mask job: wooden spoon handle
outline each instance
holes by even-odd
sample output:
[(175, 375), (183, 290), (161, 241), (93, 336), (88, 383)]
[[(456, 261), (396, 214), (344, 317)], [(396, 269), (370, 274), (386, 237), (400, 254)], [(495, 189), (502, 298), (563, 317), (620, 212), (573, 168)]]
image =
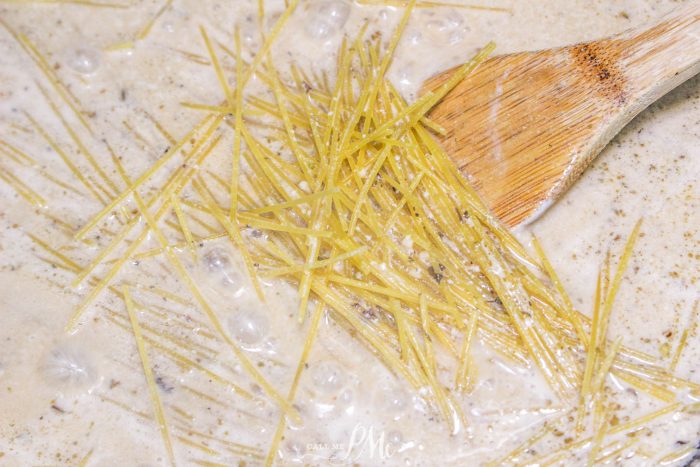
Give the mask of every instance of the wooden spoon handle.
[[(655, 23), (608, 38), (540, 51), (518, 53), (492, 57), (452, 90), (431, 112), (431, 118), (447, 130), (441, 141), (457, 166), (467, 174), (478, 192), (495, 214), (510, 226), (534, 219), (567, 190), (608, 142), (635, 116), (655, 100), (700, 71), (700, 0), (693, 0)], [(433, 90), (452, 76), (453, 70), (448, 70), (429, 80), (424, 87)]]
[[(558, 164), (566, 166), (559, 179), (538, 195), (542, 207), (536, 211), (524, 212), (518, 217), (511, 217), (519, 222), (526, 217), (534, 218), (554, 200), (558, 198), (580, 175), (590, 162), (626, 124), (651, 104), (688, 79), (700, 72), (700, 1), (694, 0), (689, 5), (675, 9), (660, 20), (609, 38), (577, 44), (558, 49), (567, 54), (576, 71), (571, 74), (578, 81), (573, 85), (581, 91), (576, 99), (587, 101), (566, 110), (566, 117), (557, 117), (564, 128), (543, 134), (543, 140), (556, 141), (556, 136), (549, 133), (567, 133), (582, 132), (578, 139), (574, 136), (568, 143), (564, 137), (562, 145), (571, 144), (568, 151), (553, 151), (546, 157), (548, 166), (559, 155)], [(539, 98), (542, 103), (548, 100), (541, 95), (553, 90), (542, 87)], [(568, 65), (561, 63), (564, 73), (569, 73)], [(512, 225), (516, 222), (504, 215)], [(567, 108), (559, 103), (559, 108)]]
[(634, 107), (644, 108), (689, 78), (700, 72), (700, 2), (694, 0), (690, 5), (674, 10), (653, 27), (631, 32), (628, 38), (622, 40), (619, 45), (621, 51), (620, 64), (626, 73), (628, 102), (638, 101)]

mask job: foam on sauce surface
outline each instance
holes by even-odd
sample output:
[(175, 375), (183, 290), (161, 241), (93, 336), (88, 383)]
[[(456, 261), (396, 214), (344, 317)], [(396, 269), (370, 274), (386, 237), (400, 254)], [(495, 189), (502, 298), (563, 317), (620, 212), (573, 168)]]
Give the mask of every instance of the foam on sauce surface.
[[(0, 465), (76, 465), (91, 452), (87, 465), (163, 465), (167, 463), (128, 322), (117, 299), (102, 299), (88, 311), (86, 323), (72, 336), (62, 330), (79, 300), (68, 287), (74, 275), (50, 264), (25, 233), (32, 230), (48, 239), (61, 224), (82, 225), (101, 207), (93, 200), (81, 205), (61, 196), (62, 189), (28, 169), (17, 173), (43, 193), (53, 193), (49, 206), (57, 220), (49, 224), (5, 183), (0, 183), (0, 395)], [(619, 251), (637, 219), (644, 216), (645, 228), (615, 305), (610, 334), (624, 336), (625, 343), (668, 362), (699, 298), (700, 226), (700, 81), (694, 78), (640, 116), (615, 139), (574, 187), (539, 220), (518, 232), (525, 243), (535, 231), (579, 310), (591, 310), (597, 271), (607, 250)], [(393, 375), (359, 343), (325, 316), (294, 401), (303, 421), (288, 427), (280, 447), (282, 462), (321, 465), (475, 465), (502, 457), (563, 410), (535, 368), (515, 367), (477, 343), (478, 382), (472, 393), (459, 398), (470, 424), (451, 436), (446, 425), (404, 381)], [(222, 42), (237, 23), (245, 47), (259, 47), (256, 1), (230, 2), (176, 0), (157, 18), (147, 36), (128, 48), (112, 47), (134, 39), (162, 5), (146, 1), (124, 10), (73, 5), (0, 5), (0, 19), (38, 44), (53, 68), (87, 110), (95, 136), (88, 143), (95, 154), (102, 138), (110, 142), (132, 175), (143, 172), (173, 143), (152, 124), (155, 115), (173, 136), (186, 133), (199, 115), (180, 106), (180, 102), (215, 102), (222, 97), (197, 28), (202, 23)], [(181, 285), (156, 263), (133, 262), (122, 273), (138, 296), (144, 336), (161, 343), (150, 348), (154, 376), (168, 413), (180, 465), (208, 458), (229, 465), (261, 465), (280, 416), (255, 384), (238, 385), (244, 370), (215, 338)], [(506, 13), (448, 8), (417, 9), (399, 46), (390, 72), (394, 83), (410, 99), (427, 76), (465, 61), (488, 40), (496, 40), (499, 53), (555, 46), (614, 33), (661, 15), (677, 2), (617, 2), (610, 4), (557, 0), (543, 8), (540, 1), (490, 2), (510, 10)], [(232, 335), (255, 364), (279, 388), (289, 387), (307, 330), (296, 322), (297, 290), (274, 280), (263, 283), (269, 302), (259, 303), (238, 256), (227, 241), (214, 239), (185, 264)], [(371, 30), (391, 30), (401, 14), (398, 8), (359, 5), (343, 0), (304, 1), (283, 31), (274, 50), (277, 61), (292, 61), (307, 69), (332, 69), (343, 30), (353, 34), (366, 19)], [(33, 130), (21, 112), (27, 111), (67, 148), (71, 142), (37, 87), (49, 88), (39, 71), (6, 30), (0, 29), (0, 139), (12, 141), (39, 161), (54, 161), (57, 156)], [(680, 466), (689, 461), (700, 438), (699, 414), (685, 411), (650, 423), (648, 437), (607, 460), (612, 464), (656, 465), (661, 459)], [(678, 374), (696, 382), (700, 340), (693, 331), (678, 366)], [(663, 406), (630, 390), (617, 400), (631, 418)], [(381, 452), (361, 443), (347, 450), (370, 430), (385, 443)], [(268, 21), (272, 24), (283, 8), (282, 1), (265, 1)], [(191, 348), (186, 364), (172, 353), (184, 344)], [(85, 265), (99, 251), (95, 245), (80, 258)], [(149, 328), (149, 315), (167, 324)], [(157, 292), (181, 289), (177, 298)], [(586, 463), (585, 454), (570, 461)], [(53, 175), (69, 179), (68, 172)]]

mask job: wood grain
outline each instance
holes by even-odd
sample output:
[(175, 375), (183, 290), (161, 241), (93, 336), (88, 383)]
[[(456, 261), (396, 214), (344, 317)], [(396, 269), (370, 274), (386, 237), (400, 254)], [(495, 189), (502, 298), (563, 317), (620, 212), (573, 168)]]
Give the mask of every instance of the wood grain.
[[(448, 152), (498, 217), (511, 226), (533, 219), (562, 194), (580, 175), (592, 160), (622, 127), (655, 100), (700, 71), (700, 2), (693, 1), (689, 6), (675, 11), (651, 27), (629, 31), (615, 37), (548, 50), (497, 56), (486, 61), (432, 110), (431, 118), (447, 129), (447, 135), (441, 139)], [(450, 77), (453, 70), (449, 70), (425, 82), (424, 89), (434, 89)]]

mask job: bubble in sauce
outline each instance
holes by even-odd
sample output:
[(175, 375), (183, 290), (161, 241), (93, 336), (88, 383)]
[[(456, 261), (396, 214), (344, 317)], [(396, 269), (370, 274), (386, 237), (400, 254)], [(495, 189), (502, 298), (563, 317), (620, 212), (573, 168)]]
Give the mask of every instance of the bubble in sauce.
[(396, 448), (400, 447), (403, 443), (403, 436), (401, 432), (397, 430), (391, 430), (387, 435), (387, 442), (391, 444), (392, 446)]
[(423, 36), (420, 30), (415, 30), (408, 32), (406, 35), (406, 40), (409, 44), (413, 45), (417, 45), (420, 44), (423, 40)]
[(297, 440), (291, 439), (284, 442), (284, 450), (287, 455), (293, 460), (301, 460), (306, 452), (306, 448), (303, 443)]
[(259, 348), (269, 332), (269, 323), (265, 315), (255, 310), (243, 310), (235, 313), (230, 317), (228, 322), (230, 330), (234, 338), (243, 348), (251, 350)]
[(398, 83), (400, 88), (404, 90), (412, 88), (414, 85), (412, 78), (415, 74), (411, 67), (401, 69), (397, 74), (398, 76)]
[(352, 390), (351, 389), (347, 389), (340, 393), (340, 394), (337, 399), (337, 402), (341, 405), (347, 406), (351, 404), (354, 400), (354, 394)]
[(385, 388), (379, 390), (378, 394), (376, 395), (375, 400), (378, 406), (393, 419), (398, 419), (405, 413), (409, 406), (409, 397), (402, 390), (394, 388)]
[(89, 75), (95, 73), (100, 64), (100, 54), (98, 50), (91, 48), (85, 48), (81, 47), (74, 50), (69, 55), (67, 63), (69, 67), (75, 71), (84, 75)]
[(231, 267), (231, 259), (229, 255), (224, 251), (220, 249), (213, 249), (205, 254), (202, 258), (205, 265), (210, 272), (219, 272), (223, 270), (227, 269)]
[(245, 22), (239, 26), (242, 44), (248, 47), (253, 48), (257, 47), (260, 37), (260, 33), (257, 26), (250, 22)]
[(99, 374), (96, 366), (92, 357), (85, 349), (75, 344), (62, 343), (56, 346), (46, 355), (41, 364), (40, 369), (44, 378), (51, 384), (63, 389), (88, 389), (94, 386), (98, 382)]
[(337, 363), (330, 361), (324, 361), (315, 365), (312, 371), (312, 379), (314, 384), (314, 388), (320, 392), (327, 394), (337, 393), (345, 385), (345, 374), (344, 372)]
[(350, 4), (344, 0), (318, 0), (313, 2), (308, 6), (305, 18), (305, 31), (310, 38), (319, 39), (324, 39), (340, 32), (347, 21), (350, 13)]
[(237, 268), (237, 266), (233, 261), (231, 256), (224, 248), (214, 248), (202, 256), (202, 261), (207, 271), (214, 275), (220, 276), (223, 282), (238, 287), (234, 296), (239, 296), (245, 284), (240, 272)]
[(433, 15), (430, 19), (425, 22), (423, 29), (427, 38), (432, 42), (436, 44), (446, 44), (453, 45), (463, 40), (465, 35), (465, 30), (462, 17), (454, 12), (447, 11), (442, 13)]

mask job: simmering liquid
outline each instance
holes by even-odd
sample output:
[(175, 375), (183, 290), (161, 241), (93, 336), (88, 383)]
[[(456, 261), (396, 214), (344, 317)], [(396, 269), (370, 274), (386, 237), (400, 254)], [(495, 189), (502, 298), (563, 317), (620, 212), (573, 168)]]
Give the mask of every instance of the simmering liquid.
[[(261, 44), (257, 1), (176, 0), (165, 5), (146, 1), (120, 8), (63, 3), (0, 2), (0, 18), (8, 28), (0, 28), (0, 141), (0, 170), (15, 175), (46, 199), (46, 208), (33, 208), (4, 177), (0, 188), (0, 465), (165, 465), (169, 464), (120, 292), (107, 288), (86, 311), (74, 333), (63, 330), (69, 318), (94, 283), (71, 287), (76, 270), (88, 265), (109, 241), (98, 237), (76, 249), (61, 248), (102, 206), (61, 161), (60, 149), (81, 168), (90, 166), (84, 151), (51, 108), (54, 104), (98, 164), (111, 159), (107, 143), (134, 179), (148, 168), (201, 118), (201, 111), (181, 103), (217, 105), (223, 96), (198, 26), (204, 26), (213, 41), (233, 50), (233, 29), (238, 26), (246, 60)], [(516, 232), (525, 245), (536, 233), (578, 310), (591, 313), (597, 273), (608, 251), (619, 252), (638, 218), (645, 219), (641, 236), (615, 304), (608, 336), (657, 358), (657, 364), (669, 366), (685, 328), (690, 330), (676, 369), (679, 376), (696, 382), (700, 343), (696, 328), (700, 265), (700, 81), (694, 78), (648, 109), (618, 135), (567, 194), (535, 222)], [(277, 461), (281, 465), (479, 465), (502, 458), (566, 410), (533, 367), (515, 366), (479, 342), (475, 343), (476, 387), (458, 398), (469, 422), (454, 433), (407, 383), (392, 373), (354, 337), (324, 315), (293, 404), (302, 418), (287, 425)], [(118, 277), (132, 289), (156, 384), (179, 465), (263, 465), (281, 413), (212, 331), (188, 290), (169, 272), (167, 260), (145, 260), (128, 261)], [(390, 68), (391, 79), (408, 100), (414, 99), (422, 82), (435, 73), (468, 60), (486, 41), (495, 40), (499, 53), (546, 48), (609, 35), (656, 18), (678, 3), (669, 1), (581, 2), (577, 1), (491, 0), (483, 4), (504, 9), (496, 11), (447, 7), (416, 8)], [(185, 249), (179, 254), (231, 336), (263, 375), (284, 395), (292, 380), (309, 326), (297, 324), (298, 295), (294, 286), (275, 280), (263, 281), (267, 302), (259, 302), (236, 251), (225, 238), (200, 243), (194, 256)], [(277, 40), (271, 54), (280, 70), (293, 63), (310, 73), (333, 72), (342, 37), (353, 37), (363, 24), (388, 36), (401, 16), (401, 8), (339, 0), (303, 0)], [(692, 461), (700, 438), (698, 406), (674, 412), (646, 423), (635, 445), (605, 443), (599, 455), (609, 465), (683, 465)], [(634, 389), (615, 392), (621, 424), (669, 405)], [(85, 125), (75, 116), (40, 67), (66, 84), (64, 91), (81, 104)], [(263, 27), (268, 31), (284, 9), (284, 2), (267, 0)], [(555, 461), (564, 466), (588, 461), (585, 447)], [(43, 250), (32, 235), (75, 262), (72, 266)], [(700, 396), (691, 392), (679, 396), (682, 404), (697, 403)], [(148, 238), (139, 253), (158, 247), (156, 238)], [(109, 169), (106, 177), (122, 188), (118, 172)], [(29, 155), (33, 163), (21, 158), (9, 146)]]

